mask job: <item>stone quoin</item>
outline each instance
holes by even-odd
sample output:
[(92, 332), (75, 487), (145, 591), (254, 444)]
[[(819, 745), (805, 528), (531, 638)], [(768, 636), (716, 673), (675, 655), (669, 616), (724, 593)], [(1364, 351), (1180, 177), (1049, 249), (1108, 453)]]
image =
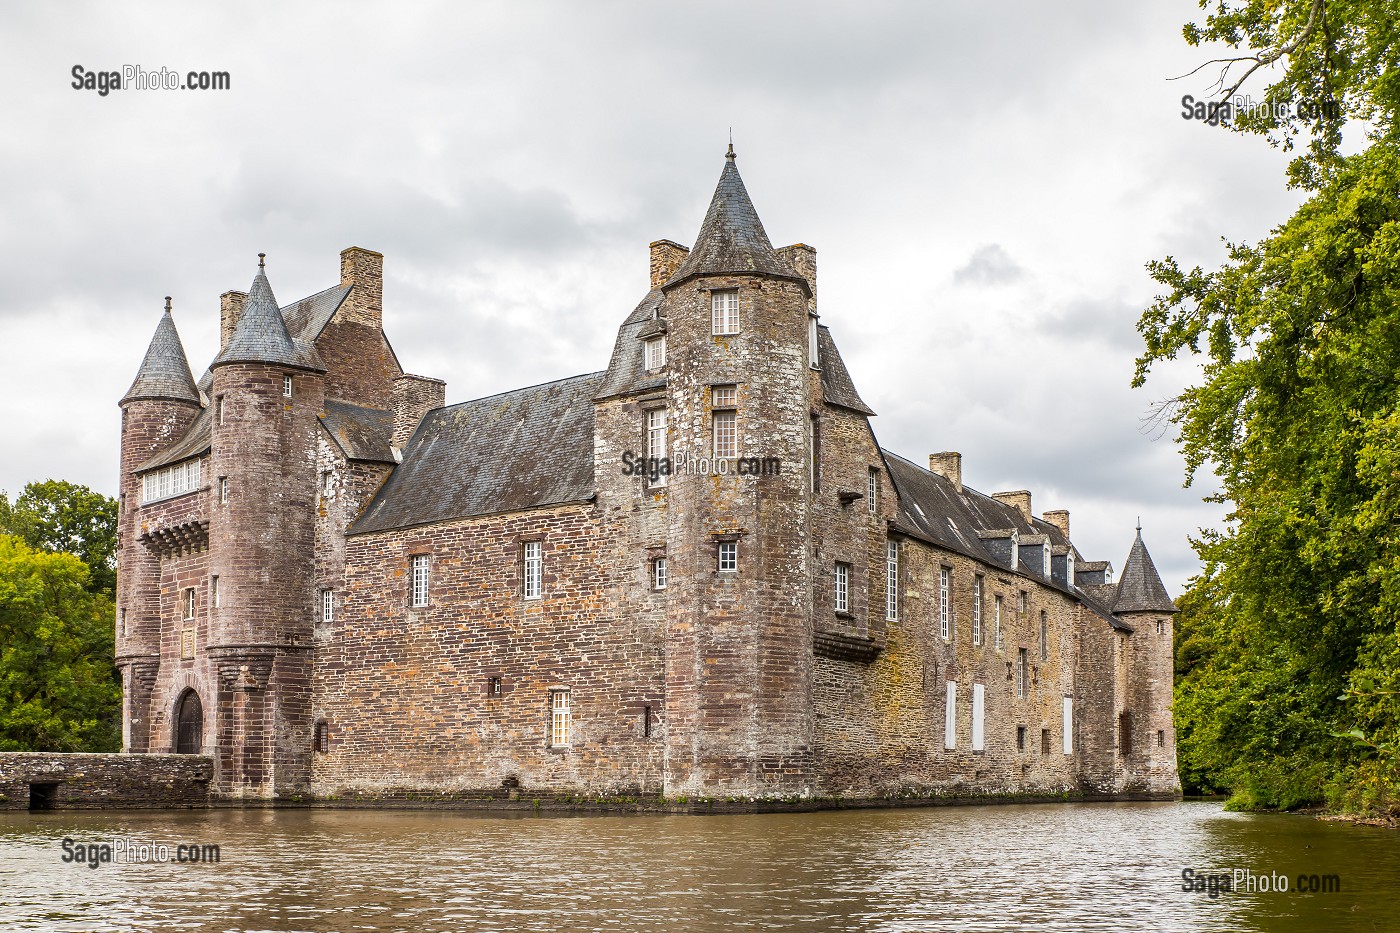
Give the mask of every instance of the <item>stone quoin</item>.
[[(511, 795), (868, 801), (1001, 796), (1171, 796), (1179, 791), (1171, 710), (1173, 606), (1139, 533), (1116, 581), (1107, 562), (1086, 560), (1071, 540), (1069, 511), (1033, 512), (1029, 491), (985, 495), (963, 484), (958, 453), (932, 453), (923, 465), (884, 450), (817, 303), (816, 250), (804, 244), (773, 248), (739, 175), (732, 147), (694, 245), (651, 243), (649, 290), (622, 323), (606, 370), (447, 406), (443, 381), (404, 373), (383, 329), (383, 256), (359, 247), (343, 251), (337, 285), (279, 306), (262, 260), (248, 291), (221, 295), (221, 349), (201, 379), (193, 378), (168, 304), (122, 408), (117, 657), (124, 690), (123, 747), (128, 754), (205, 754), (212, 759), (211, 794), (228, 802)], [(623, 469), (644, 457), (708, 469)]]

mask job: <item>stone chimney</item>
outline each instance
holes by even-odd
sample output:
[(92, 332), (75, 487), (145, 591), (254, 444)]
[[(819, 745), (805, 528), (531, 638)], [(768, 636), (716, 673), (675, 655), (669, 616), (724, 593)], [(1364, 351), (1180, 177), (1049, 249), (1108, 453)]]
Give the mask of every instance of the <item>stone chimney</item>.
[(221, 310), (221, 351), (226, 348), (241, 316), (247, 297), (247, 293), (238, 291), (227, 291), (220, 296)]
[(1070, 538), (1070, 513), (1066, 510), (1055, 510), (1042, 513), (1042, 519), (1046, 522), (1058, 528), (1067, 540)]
[(930, 471), (944, 477), (950, 481), (960, 493), (962, 492), (961, 467), (961, 453), (954, 451), (929, 454), (928, 461)]
[(377, 329), (382, 329), (383, 275), (383, 254), (358, 247), (351, 247), (341, 251), (341, 286), (352, 286), (352, 290), (341, 313), (343, 320), (362, 324)]
[(1031, 493), (1027, 490), (1018, 490), (993, 493), (991, 497), (1004, 504), (1012, 506), (1019, 510), (1028, 523), (1032, 518), (1031, 507)]
[(803, 243), (792, 244), (775, 250), (777, 255), (807, 281), (813, 299), (816, 298), (817, 283), (816, 254), (815, 248)]
[(690, 252), (688, 248), (669, 240), (663, 239), (650, 243), (650, 288), (655, 289), (660, 288), (676, 271), (684, 261)]
[(395, 417), (392, 445), (402, 451), (425, 415), (432, 410), (443, 406), (445, 402), (445, 381), (437, 379), (407, 374), (396, 376), (393, 386), (391, 402)]

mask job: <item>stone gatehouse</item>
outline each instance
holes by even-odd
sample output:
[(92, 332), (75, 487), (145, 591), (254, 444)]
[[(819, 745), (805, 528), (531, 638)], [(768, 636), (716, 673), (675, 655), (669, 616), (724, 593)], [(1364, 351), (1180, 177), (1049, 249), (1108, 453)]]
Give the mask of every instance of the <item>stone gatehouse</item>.
[(984, 494), (963, 485), (958, 453), (938, 453), (917, 464), (879, 446), (864, 402), (817, 307), (816, 250), (804, 244), (773, 248), (741, 181), (731, 149), (695, 244), (651, 243), (649, 289), (622, 322), (605, 370), (447, 406), (443, 381), (405, 373), (383, 330), (382, 255), (359, 247), (343, 251), (338, 284), (279, 306), (262, 261), (249, 290), (221, 296), (221, 349), (200, 380), (193, 378), (168, 305), (122, 407), (118, 661), (124, 683), (124, 740), (127, 753), (203, 753), (214, 759), (213, 791), (224, 799), (292, 799), (495, 793), (873, 799), (992, 795), (1171, 795), (1178, 790), (1171, 711), (1173, 607), (1139, 534), (1119, 575), (1075, 549), (1067, 511), (1033, 512), (1028, 491)]

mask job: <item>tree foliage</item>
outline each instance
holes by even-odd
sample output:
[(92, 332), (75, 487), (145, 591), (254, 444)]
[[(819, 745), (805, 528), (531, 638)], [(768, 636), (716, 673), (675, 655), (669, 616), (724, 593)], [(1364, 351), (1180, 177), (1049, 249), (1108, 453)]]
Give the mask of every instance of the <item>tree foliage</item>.
[[(1183, 598), (1176, 645), (1178, 755), (1185, 787), (1231, 791), (1238, 806), (1288, 808), (1324, 801), (1355, 809), (1400, 809), (1400, 489), (1400, 143), (1395, 116), (1400, 105), (1396, 45), (1400, 38), (1400, 6), (1332, 0), (1256, 0), (1216, 6), (1203, 25), (1186, 27), (1187, 42), (1222, 41), (1256, 50), (1224, 64), (1223, 94), (1254, 64), (1284, 68), (1263, 99), (1293, 106), (1247, 117), (1234, 126), (1288, 147), (1300, 133), (1310, 140), (1290, 169), (1290, 181), (1313, 192), (1292, 217), (1258, 244), (1228, 243), (1228, 260), (1217, 270), (1182, 269), (1172, 257), (1148, 264), (1151, 275), (1165, 290), (1139, 320), (1146, 351), (1138, 361), (1135, 385), (1143, 385), (1154, 363), (1188, 353), (1202, 360), (1201, 378), (1168, 408), (1192, 478), (1200, 469), (1214, 469), (1230, 511), (1226, 528), (1193, 542), (1205, 566)], [(1366, 119), (1366, 145), (1356, 154), (1342, 154), (1343, 131)], [(1297, 105), (1305, 99), (1337, 101), (1339, 109), (1301, 120)]]
[(49, 751), (118, 751), (121, 746), (119, 716), (122, 695), (113, 664), (114, 642), (112, 600), (105, 594), (91, 591), (89, 569), (74, 554), (37, 552), (15, 536), (0, 535), (0, 750)]
[(114, 596), (116, 579), (116, 542), (117, 504), (115, 500), (81, 485), (59, 480), (29, 483), (12, 504), (0, 493), (0, 532), (21, 537), (31, 549), (57, 553), (70, 553), (79, 557), (91, 571), (89, 585), (92, 590)]

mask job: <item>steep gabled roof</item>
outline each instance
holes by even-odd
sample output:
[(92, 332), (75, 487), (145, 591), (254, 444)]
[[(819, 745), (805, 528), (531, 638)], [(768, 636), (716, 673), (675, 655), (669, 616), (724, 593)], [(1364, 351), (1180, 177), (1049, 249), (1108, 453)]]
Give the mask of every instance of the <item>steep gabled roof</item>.
[(670, 288), (694, 276), (755, 273), (793, 279), (805, 283), (805, 279), (776, 255), (735, 165), (735, 155), (731, 144), (720, 178), (693, 248), (663, 288)]
[(603, 374), (595, 372), (434, 410), (426, 415), (403, 453), (403, 459), (349, 533), (358, 534), (588, 500), (594, 495), (594, 398)]
[(385, 463), (395, 463), (391, 445), (394, 431), (395, 417), (392, 411), (368, 408), (341, 401), (327, 399), (320, 420), (327, 432), (340, 448), (347, 459)]
[(197, 456), (202, 456), (210, 451), (212, 436), (212, 409), (206, 405), (200, 412), (182, 437), (173, 444), (158, 453), (137, 467), (133, 472), (144, 472)]
[(313, 344), (350, 292), (352, 286), (336, 285), (281, 308), (281, 313), (293, 342)]
[(664, 371), (646, 371), (641, 334), (643, 329), (659, 322), (656, 316), (660, 308), (662, 293), (660, 289), (651, 289), (619, 328), (611, 360), (599, 384), (597, 400), (663, 387), (668, 383)]
[(261, 261), (233, 334), (210, 368), (236, 362), (259, 362), (320, 371), (324, 368), (313, 346), (293, 339), (273, 294)]
[(1133, 612), (1159, 612), (1172, 613), (1177, 611), (1142, 540), (1141, 528), (1138, 528), (1136, 537), (1127, 560), (1119, 577), (1113, 608), (1116, 613)]
[(818, 339), (819, 363), (824, 398), (827, 403), (844, 407), (869, 416), (876, 413), (861, 399), (827, 326), (818, 326)]
[(167, 298), (166, 308), (157, 326), (135, 379), (120, 402), (124, 403), (139, 399), (165, 399), (199, 403), (201, 399), (176, 328)]

